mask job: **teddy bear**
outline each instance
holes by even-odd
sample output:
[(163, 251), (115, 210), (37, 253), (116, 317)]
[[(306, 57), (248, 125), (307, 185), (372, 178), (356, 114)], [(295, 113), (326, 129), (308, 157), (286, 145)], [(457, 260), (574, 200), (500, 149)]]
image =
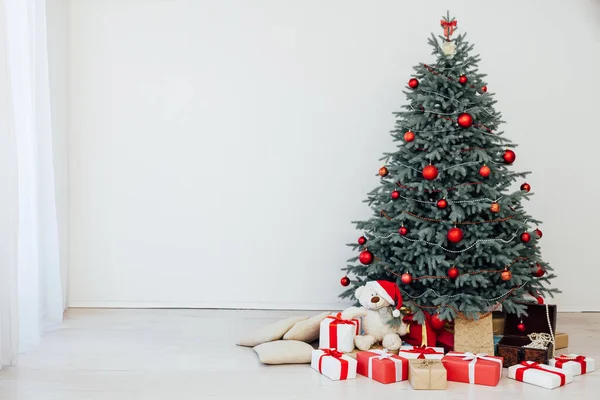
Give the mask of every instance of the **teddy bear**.
[(355, 336), (355, 344), (358, 349), (364, 351), (369, 350), (376, 342), (381, 342), (384, 348), (395, 351), (401, 347), (403, 340), (399, 337), (408, 333), (408, 325), (403, 321), (394, 321), (394, 326), (388, 324), (392, 319), (401, 317), (402, 296), (398, 287), (394, 282), (382, 280), (368, 281), (364, 286), (358, 287), (355, 291), (355, 296), (362, 307), (351, 307), (343, 311), (341, 318), (350, 320), (361, 316), (364, 334)]

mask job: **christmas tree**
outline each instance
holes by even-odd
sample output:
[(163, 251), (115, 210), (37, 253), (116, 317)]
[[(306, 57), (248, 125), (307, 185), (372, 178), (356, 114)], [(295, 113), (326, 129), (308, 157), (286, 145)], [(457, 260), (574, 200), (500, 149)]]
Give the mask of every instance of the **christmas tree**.
[(466, 41), (464, 34), (454, 35), (458, 21), (448, 16), (441, 21), (443, 35), (429, 38), (436, 61), (417, 65), (405, 91), (407, 102), (402, 111), (396, 113), (396, 126), (392, 133), (394, 141), (401, 142), (395, 152), (384, 154), (385, 165), (379, 170), (380, 185), (368, 194), (367, 201), (373, 211), (372, 219), (354, 222), (364, 233), (353, 246), (359, 253), (344, 270), (348, 273), (340, 282), (345, 286), (352, 284), (340, 297), (352, 297), (355, 288), (371, 280), (389, 280), (398, 283), (405, 303), (418, 322), (424, 321), (424, 310), (442, 320), (453, 320), (458, 316), (474, 320), (502, 305), (505, 312), (524, 314), (523, 296), (531, 292), (536, 296), (558, 292), (548, 286), (554, 276), (550, 266), (541, 259), (540, 245), (542, 236), (538, 220), (527, 214), (521, 203), (532, 195), (530, 185), (523, 181), (528, 172), (515, 172), (512, 167), (516, 157), (513, 143), (500, 131), (501, 114), (495, 110), (494, 95), (488, 91), (485, 75), (478, 71), (479, 56), (471, 54), (473, 46)]

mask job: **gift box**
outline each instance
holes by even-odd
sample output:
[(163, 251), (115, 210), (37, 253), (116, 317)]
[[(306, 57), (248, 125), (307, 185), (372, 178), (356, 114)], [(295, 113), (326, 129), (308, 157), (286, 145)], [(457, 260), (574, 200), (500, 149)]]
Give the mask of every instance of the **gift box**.
[(569, 371), (571, 373), (575, 376), (584, 374), (595, 371), (595, 363), (594, 359), (580, 355), (574, 354), (564, 354), (550, 360), (549, 363), (550, 366)]
[(447, 372), (440, 360), (411, 359), (409, 362), (409, 381), (413, 389), (418, 390), (445, 390), (447, 387)]
[(563, 386), (573, 381), (573, 375), (569, 371), (529, 361), (524, 361), (519, 364), (509, 367), (508, 372), (508, 378), (531, 384), (549, 389), (552, 389)]
[(360, 327), (360, 323), (359, 319), (345, 320), (341, 318), (341, 313), (340, 313), (326, 317), (320, 324), (320, 329), (319, 348), (324, 349), (336, 349), (344, 353), (353, 351), (355, 347), (354, 342), (355, 336), (359, 334)]
[(500, 312), (494, 312), (492, 315), (493, 335), (503, 335), (504, 333), (505, 317), (504, 313)]
[(556, 333), (555, 338), (555, 350), (560, 350), (568, 348), (568, 334), (564, 333)]
[[(553, 346), (550, 344), (547, 349), (536, 349), (522, 347), (532, 343), (527, 335), (531, 333), (546, 333), (550, 334), (550, 328), (552, 332), (556, 332), (556, 324), (557, 310), (555, 305), (545, 305), (529, 304), (526, 309), (528, 316), (523, 318), (523, 322), (525, 326), (525, 331), (519, 331), (518, 329), (521, 319), (514, 314), (506, 314), (505, 334), (498, 344), (498, 356), (504, 357), (504, 364), (506, 368), (517, 364), (523, 361), (533, 361), (542, 364), (547, 364), (553, 353)], [(548, 315), (550, 320), (550, 327), (548, 322)]]
[(456, 318), (454, 330), (454, 352), (464, 352), (494, 354), (492, 315), (489, 315), (477, 320), (471, 320), (464, 318)]
[(485, 354), (461, 353), (457, 352), (450, 352), (443, 357), (442, 362), (447, 371), (447, 380), (451, 381), (482, 385), (491, 386), (496, 386), (500, 381), (502, 374), (503, 362), (501, 357), (488, 356)]
[(441, 360), (444, 355), (444, 349), (441, 347), (410, 346), (409, 346), (402, 346), (399, 350), (398, 355), (404, 358), (411, 359), (434, 359)]
[(311, 367), (330, 379), (333, 380), (340, 380), (355, 379), (357, 370), (357, 361), (334, 349), (317, 349), (312, 352)]
[(408, 359), (389, 353), (385, 350), (377, 350), (363, 351), (356, 353), (357, 369), (357, 373), (382, 383), (387, 384), (407, 380), (408, 378)]
[(497, 356), (498, 356), (498, 344), (500, 340), (501, 340), (503, 336), (501, 335), (494, 335), (493, 339), (494, 343), (494, 355)]

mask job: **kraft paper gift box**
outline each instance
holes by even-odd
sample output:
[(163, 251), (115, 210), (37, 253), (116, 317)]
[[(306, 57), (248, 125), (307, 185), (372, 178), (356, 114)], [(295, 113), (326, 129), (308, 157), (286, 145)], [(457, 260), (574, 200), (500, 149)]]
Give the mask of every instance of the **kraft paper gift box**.
[(504, 334), (505, 324), (505, 317), (504, 313), (500, 312), (493, 312), (492, 316), (493, 332), (494, 335), (502, 335)]
[(409, 362), (409, 381), (413, 389), (418, 390), (445, 390), (447, 387), (447, 372), (440, 360), (412, 359)]
[(524, 361), (519, 364), (512, 366), (508, 368), (508, 378), (531, 384), (549, 389), (552, 389), (563, 386), (573, 381), (573, 375), (568, 371), (530, 361)]
[(496, 386), (499, 382), (502, 376), (503, 362), (501, 357), (488, 356), (484, 354), (450, 352), (443, 357), (442, 362), (447, 371), (447, 380), (451, 381), (490, 386)]
[(407, 380), (408, 378), (408, 359), (389, 353), (385, 350), (377, 350), (363, 351), (356, 353), (356, 359), (358, 363), (357, 368), (357, 373), (382, 383), (387, 384)]
[[(504, 364), (506, 368), (517, 364), (523, 361), (533, 361), (542, 364), (547, 364), (553, 353), (553, 346), (551, 343), (547, 349), (537, 349), (522, 347), (532, 343), (527, 335), (531, 333), (545, 333), (556, 332), (557, 309), (555, 305), (548, 305), (528, 304), (526, 309), (528, 316), (523, 318), (523, 322), (525, 326), (525, 332), (519, 331), (517, 327), (522, 319), (514, 314), (506, 314), (505, 334), (498, 344), (498, 356), (504, 357)], [(546, 307), (548, 307), (548, 313), (550, 321), (549, 327)]]
[(556, 350), (560, 350), (568, 348), (568, 334), (564, 333), (556, 333), (555, 338), (555, 348)]
[(567, 370), (575, 376), (580, 375), (595, 371), (595, 363), (594, 359), (580, 355), (574, 354), (564, 354), (550, 360), (549, 365), (563, 370)]
[(401, 346), (398, 355), (404, 358), (411, 359), (424, 359), (441, 360), (444, 355), (444, 348), (440, 347), (430, 347), (408, 346)]
[(338, 351), (333, 349), (317, 349), (312, 352), (311, 367), (319, 372), (331, 380), (342, 380), (355, 379), (357, 370), (357, 362), (354, 358), (349, 357)]
[(341, 352), (351, 352), (355, 349), (354, 340), (355, 336), (358, 335), (360, 328), (360, 322), (358, 319), (346, 320), (341, 319), (341, 313), (340, 313), (326, 317), (320, 324), (320, 329), (319, 348), (326, 349), (336, 349)]
[(454, 351), (459, 352), (471, 352), (476, 354), (480, 353), (493, 354), (494, 350), (492, 316), (489, 315), (477, 320), (471, 320), (464, 318), (456, 318), (454, 322)]

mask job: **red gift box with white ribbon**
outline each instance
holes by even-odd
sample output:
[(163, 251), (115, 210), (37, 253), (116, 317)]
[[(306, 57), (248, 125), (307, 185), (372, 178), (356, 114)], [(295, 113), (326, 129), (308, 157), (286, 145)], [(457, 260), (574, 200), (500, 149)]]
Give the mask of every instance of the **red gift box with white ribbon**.
[(356, 353), (356, 359), (358, 363), (357, 368), (357, 373), (361, 375), (366, 376), (372, 379), (385, 384), (408, 380), (408, 359), (389, 353), (385, 350), (377, 350), (363, 351)]
[(455, 352), (449, 352), (442, 360), (447, 371), (447, 380), (451, 381), (482, 385), (491, 386), (496, 386), (499, 382), (502, 375), (503, 361), (502, 357), (489, 356), (486, 354), (479, 354)]
[(508, 370), (508, 378), (531, 384), (549, 389), (557, 388), (565, 385), (573, 381), (573, 374), (569, 371), (530, 361), (525, 361), (510, 367)]

